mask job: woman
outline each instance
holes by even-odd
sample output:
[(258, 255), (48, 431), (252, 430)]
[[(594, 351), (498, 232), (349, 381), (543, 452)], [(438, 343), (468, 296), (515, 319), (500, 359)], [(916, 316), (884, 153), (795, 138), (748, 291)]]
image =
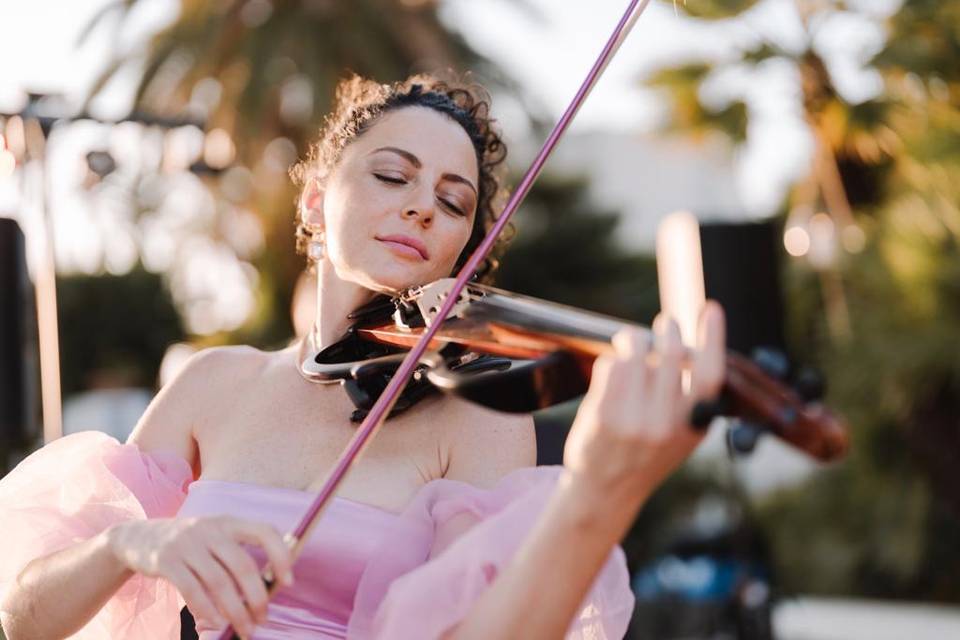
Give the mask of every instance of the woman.
[[(318, 273), (318, 303), (314, 329), (303, 344), (267, 354), (245, 346), (204, 350), (154, 399), (125, 446), (90, 433), (63, 438), (31, 456), (0, 484), (0, 509), (14, 535), (0, 566), (3, 625), (10, 640), (61, 637), (82, 630), (86, 637), (175, 637), (181, 595), (205, 638), (229, 621), (243, 637), (533, 638), (622, 636), (632, 607), (623, 557), (616, 546), (647, 497), (696, 445), (700, 438), (686, 423), (693, 401), (716, 394), (722, 378), (723, 318), (716, 305), (707, 306), (689, 393), (680, 389), (680, 340), (675, 323), (658, 318), (653, 346), (643, 332), (624, 332), (614, 339), (615, 355), (597, 359), (591, 386), (569, 435), (563, 468), (537, 468), (531, 418), (500, 414), (447, 397), (430, 397), (390, 420), (354, 468), (294, 568), (280, 532), (291, 528), (352, 434), (351, 403), (339, 386), (316, 386), (298, 376), (299, 359), (342, 338), (351, 321), (346, 316), (375, 297), (448, 276), (466, 259), (494, 218), (503, 145), (486, 114), (487, 102), (478, 88), (420, 76), (389, 87), (353, 77), (339, 87), (337, 104), (309, 158), (292, 172), (301, 184), (298, 235)], [(267, 563), (283, 585), (269, 605), (256, 565)], [(658, 351), (659, 366), (651, 367), (650, 349)]]

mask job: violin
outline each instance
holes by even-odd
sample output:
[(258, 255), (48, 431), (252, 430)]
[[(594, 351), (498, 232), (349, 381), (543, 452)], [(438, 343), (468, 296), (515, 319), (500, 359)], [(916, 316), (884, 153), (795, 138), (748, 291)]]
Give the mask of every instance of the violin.
[[(408, 352), (432, 325), (439, 323), (414, 374), (410, 390), (419, 398), (425, 385), (499, 411), (526, 413), (575, 398), (587, 391), (595, 358), (612, 351), (612, 337), (628, 326), (653, 336), (647, 328), (618, 319), (474, 283), (468, 284), (460, 293), (449, 314), (441, 318), (438, 312), (450, 293), (454, 280), (447, 277), (406, 291), (386, 304), (381, 302), (356, 314), (350, 338), (307, 357), (301, 364), (301, 375), (315, 383), (342, 382), (359, 408), (369, 408)], [(843, 421), (815, 398), (811, 398), (779, 381), (764, 364), (728, 349), (725, 359), (725, 383), (717, 401), (696, 405), (690, 422), (703, 430), (718, 416), (731, 418), (727, 441), (732, 451), (746, 453), (761, 433), (769, 433), (821, 461), (832, 461), (844, 455), (850, 442)], [(347, 347), (359, 340), (386, 347), (367, 349), (362, 359), (354, 359), (358, 352)], [(657, 352), (651, 352), (652, 365), (656, 365)]]

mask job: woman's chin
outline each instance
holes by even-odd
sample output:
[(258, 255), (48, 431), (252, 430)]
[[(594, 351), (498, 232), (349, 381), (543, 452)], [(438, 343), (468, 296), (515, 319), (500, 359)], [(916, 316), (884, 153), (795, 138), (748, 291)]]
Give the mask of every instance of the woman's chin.
[(402, 272), (395, 270), (385, 270), (377, 273), (367, 273), (361, 283), (365, 287), (379, 293), (394, 295), (414, 287), (429, 283), (437, 278), (426, 277), (422, 274), (413, 274), (408, 271)]
[(445, 271), (435, 268), (435, 265), (423, 262), (414, 264), (407, 260), (398, 259), (390, 255), (383, 260), (383, 256), (366, 256), (365, 260), (357, 260), (352, 265), (350, 261), (333, 260), (332, 263), (339, 278), (356, 284), (369, 290), (385, 294), (396, 294), (417, 286), (432, 282), (449, 274), (449, 269)]

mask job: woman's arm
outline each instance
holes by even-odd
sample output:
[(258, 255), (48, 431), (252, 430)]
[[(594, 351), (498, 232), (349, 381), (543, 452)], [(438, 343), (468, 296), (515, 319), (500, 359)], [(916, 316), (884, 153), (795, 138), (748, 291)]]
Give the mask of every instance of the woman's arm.
[(56, 553), (33, 561), (21, 573), (2, 606), (0, 621), (9, 640), (23, 640), (66, 637), (77, 631), (98, 611), (132, 574), (111, 551), (106, 535), (102, 534)]
[(256, 544), (264, 549), (274, 571), (284, 585), (292, 584), (291, 564), (288, 550), (279, 532), (267, 525), (226, 517), (196, 519), (169, 518), (121, 523), (92, 538), (32, 562), (22, 572), (3, 607), (3, 626), (9, 640), (22, 640), (66, 637), (81, 629), (135, 572), (169, 580), (178, 590), (194, 613), (221, 625), (230, 622), (244, 638), (251, 633), (255, 624), (266, 619), (268, 597), (256, 565), (241, 544)]
[[(95, 615), (132, 574), (111, 549), (109, 542), (111, 531), (107, 530), (89, 539), (46, 556), (33, 559), (21, 572), (2, 605), (2, 626), (10, 639), (63, 637), (78, 630)], [(218, 356), (213, 349), (193, 356), (180, 374), (158, 393), (138, 422), (131, 440), (143, 450), (167, 449), (176, 453), (192, 464), (196, 456), (196, 450), (192, 436), (193, 407), (197, 404), (192, 399), (201, 389), (196, 387), (215, 369)]]
[(549, 639), (562, 638), (583, 599), (614, 546), (619, 543), (647, 497), (697, 445), (702, 437), (686, 424), (692, 404), (698, 399), (715, 397), (723, 381), (723, 316), (718, 306), (710, 305), (704, 315), (701, 330), (700, 353), (693, 365), (691, 391), (683, 393), (680, 380), (681, 345), (676, 324), (661, 320), (655, 325), (658, 334), (657, 367), (649, 366), (649, 346), (640, 334), (619, 334), (615, 340), (616, 356), (598, 359), (590, 388), (571, 431), (565, 451), (565, 471), (547, 507), (512, 560), (477, 601), (466, 618), (446, 636), (457, 640), (524, 637)]
[[(253, 618), (262, 617), (267, 599), (255, 565), (239, 544), (243, 542), (263, 545), (281, 577), (289, 567), (286, 549), (279, 534), (266, 526), (221, 518), (195, 520), (164, 519), (121, 522), (84, 541), (29, 562), (11, 586), (0, 608), (0, 619), (10, 640), (63, 637), (81, 629), (135, 572), (166, 578), (175, 585), (195, 612), (213, 620), (230, 619), (240, 629), (251, 629)], [(219, 350), (208, 350), (193, 357), (178, 377), (158, 394), (134, 431), (131, 441), (144, 451), (165, 450), (176, 452), (192, 463), (197, 454), (191, 431), (206, 391), (231, 356)]]

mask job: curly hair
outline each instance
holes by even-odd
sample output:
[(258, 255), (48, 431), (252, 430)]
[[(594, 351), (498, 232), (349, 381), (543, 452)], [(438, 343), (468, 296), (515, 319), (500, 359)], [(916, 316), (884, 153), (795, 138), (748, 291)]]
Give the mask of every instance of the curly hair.
[[(462, 126), (473, 144), (479, 169), (477, 209), (470, 237), (456, 264), (457, 271), (463, 265), (495, 222), (503, 207), (507, 191), (502, 185), (504, 162), (507, 150), (493, 118), (489, 116), (490, 98), (483, 86), (454, 77), (442, 78), (436, 75), (421, 74), (393, 84), (383, 84), (355, 75), (341, 81), (336, 90), (334, 107), (323, 123), (317, 141), (311, 145), (307, 157), (290, 168), (290, 175), (295, 184), (301, 188), (312, 177), (324, 178), (338, 162), (345, 147), (372, 126), (386, 113), (405, 107), (418, 106), (432, 109), (447, 116)], [(489, 283), (499, 263), (499, 258), (509, 240), (509, 232), (497, 245), (478, 270), (477, 279)], [(296, 242), (298, 253), (305, 254), (311, 235), (304, 223), (302, 210), (297, 210)], [(308, 268), (315, 267), (308, 257)]]

